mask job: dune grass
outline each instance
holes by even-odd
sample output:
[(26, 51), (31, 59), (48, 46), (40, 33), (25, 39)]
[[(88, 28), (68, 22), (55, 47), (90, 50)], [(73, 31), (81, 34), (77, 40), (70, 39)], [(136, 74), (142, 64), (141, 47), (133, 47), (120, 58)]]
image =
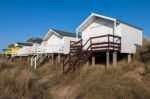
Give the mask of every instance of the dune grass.
[(144, 45), (142, 48), (138, 49), (138, 51), (136, 55), (134, 55), (134, 61), (130, 64), (125, 61), (123, 61), (119, 62), (117, 67), (108, 69), (100, 68), (101, 67), (97, 65), (95, 66), (84, 66), (79, 70), (77, 72), (63, 75), (62, 72), (62, 63), (58, 63), (54, 65), (53, 65), (49, 62), (46, 63), (35, 70), (28, 65), (29, 63), (25, 61), (9, 61), (4, 59), (0, 59), (0, 99), (150, 99), (150, 64), (150, 60), (149, 55), (150, 49), (149, 45), (150, 45), (149, 41), (144, 41)]
[[(136, 61), (130, 64), (126, 64), (128, 63), (124, 62), (119, 63), (119, 68), (103, 69), (98, 66), (84, 66), (80, 71), (73, 74), (69, 74), (65, 75), (62, 74), (61, 64), (51, 65), (49, 62), (40, 67), (36, 70), (33, 69), (27, 66), (26, 67), (27, 63), (17, 62), (17, 66), (15, 62), (1, 60), (0, 83), (0, 98), (3, 99), (149, 99), (150, 97), (150, 85), (149, 80), (150, 82), (150, 77), (149, 73), (146, 73), (145, 66), (144, 64), (137, 62)], [(138, 68), (142, 68), (140, 67), (144, 68), (144, 71), (140, 72), (139, 73)], [(141, 79), (140, 80), (137, 78), (141, 77)]]

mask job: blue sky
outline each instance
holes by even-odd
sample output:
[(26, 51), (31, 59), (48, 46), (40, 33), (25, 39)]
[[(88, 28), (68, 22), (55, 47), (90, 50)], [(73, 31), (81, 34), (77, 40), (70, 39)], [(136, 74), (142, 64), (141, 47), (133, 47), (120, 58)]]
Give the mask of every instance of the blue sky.
[(18, 42), (24, 42), (30, 37), (42, 37), (47, 33), (48, 29), (52, 28), (59, 29), (72, 32), (75, 32), (75, 29), (93, 12), (107, 16), (117, 18), (123, 21), (130, 23), (139, 27), (143, 28), (144, 32), (144, 35), (149, 38), (150, 38), (150, 1), (148, 0), (0, 0), (0, 53), (3, 48), (7, 48), (8, 44)]

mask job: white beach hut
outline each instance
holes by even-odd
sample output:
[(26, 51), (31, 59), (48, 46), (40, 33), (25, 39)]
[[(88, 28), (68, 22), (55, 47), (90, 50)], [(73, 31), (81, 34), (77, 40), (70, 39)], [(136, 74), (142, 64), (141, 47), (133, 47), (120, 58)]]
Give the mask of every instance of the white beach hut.
[[(81, 53), (77, 55), (69, 52), (68, 57), (72, 56), (70, 57), (68, 61), (64, 62), (63, 67), (64, 67), (63, 71), (65, 72), (65, 68), (68, 66), (70, 67), (66, 70), (73, 70), (81, 64), (89, 60), (90, 57), (92, 65), (94, 65), (96, 60), (95, 59), (96, 56), (100, 56), (105, 53), (106, 53), (105, 58), (106, 56), (106, 67), (109, 67), (110, 59), (112, 59), (112, 62), (115, 67), (117, 64), (117, 53), (121, 55), (126, 55), (127, 57), (127, 61), (130, 62), (131, 62), (131, 55), (136, 53), (136, 49), (141, 46), (142, 46), (142, 35), (143, 31), (142, 29), (138, 27), (119, 20), (118, 19), (105, 16), (94, 13), (93, 13), (76, 29), (77, 33), (76, 31), (77, 38), (79, 33), (81, 34), (81, 40), (73, 44), (74, 45), (78, 45), (76, 46), (70, 46), (74, 48), (76, 47), (76, 53)], [(82, 47), (77, 47), (79, 44)], [(101, 60), (105, 57), (101, 58), (98, 59)], [(112, 56), (112, 58), (109, 57)], [(82, 61), (82, 62), (80, 61), (81, 59)]]
[(29, 43), (22, 43), (19, 42), (15, 43), (15, 46), (17, 46), (21, 48), (17, 51), (16, 56), (27, 56), (31, 54), (31, 50), (33, 46), (33, 44)]
[(67, 55), (70, 51), (70, 42), (75, 42), (79, 40), (81, 38), (76, 38), (76, 34), (74, 33), (63, 31), (62, 30), (50, 29), (44, 37), (42, 41), (40, 46), (37, 49), (37, 54), (39, 55), (37, 55), (31, 59), (31, 63), (32, 67), (34, 64), (35, 68), (45, 60), (45, 58), (50, 57), (51, 57), (52, 61), (54, 61), (57, 57), (57, 59), (59, 63), (61, 59), (60, 55), (61, 56)]

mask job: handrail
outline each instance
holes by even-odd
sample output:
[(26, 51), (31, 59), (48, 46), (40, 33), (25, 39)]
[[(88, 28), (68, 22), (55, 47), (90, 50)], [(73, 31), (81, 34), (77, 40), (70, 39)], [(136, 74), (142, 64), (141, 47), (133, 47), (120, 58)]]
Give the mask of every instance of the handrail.
[[(69, 64), (69, 66), (72, 65), (73, 67), (71, 67), (74, 71), (74, 66), (74, 65), (78, 64), (76, 63), (79, 59), (80, 60), (81, 56), (83, 55), (82, 51), (84, 47), (88, 44), (88, 45), (85, 49), (84, 51), (86, 55), (90, 50), (90, 52), (93, 51), (92, 47), (94, 48), (93, 44), (94, 45), (100, 45), (102, 46), (104, 44), (108, 44), (106, 47), (106, 45), (103, 47), (107, 49), (106, 50), (110, 51), (110, 49), (113, 50), (111, 49), (116, 50), (120, 50), (121, 46), (121, 37), (115, 35), (107, 34), (108, 35), (104, 35), (95, 37), (90, 37), (83, 45), (82, 39), (76, 42), (72, 41), (70, 43), (70, 51), (68, 55), (64, 58), (63, 63), (63, 71), (67, 64)], [(108, 37), (108, 41), (107, 42), (99, 43), (95, 44), (97, 43), (92, 43), (92, 40), (98, 38), (102, 38), (104, 37)], [(71, 54), (71, 50), (72, 50), (76, 50), (74, 51), (76, 52)], [(113, 37), (113, 43), (110, 39), (110, 37)], [(81, 47), (78, 47), (76, 46), (79, 46), (77, 45), (81, 43)], [(114, 39), (118, 38), (117, 42), (116, 43), (116, 39), (114, 43)], [(77, 47), (78, 48), (77, 49), (75, 48), (76, 49), (73, 48), (71, 49), (71, 47), (76, 47)], [(68, 57), (69, 57), (69, 60), (68, 58), (66, 62), (65, 59)], [(97, 48), (102, 48), (99, 46), (97, 46)], [(90, 43), (90, 44), (88, 43), (89, 41)], [(80, 65), (80, 61), (79, 62)], [(74, 44), (71, 44), (72, 43)], [(114, 45), (111, 45), (112, 44)]]
[[(109, 34), (105, 35), (93, 37), (90, 37), (86, 42), (85, 44), (84, 42), (83, 49), (87, 43), (91, 40), (95, 39), (95, 38), (108, 37), (109, 40), (110, 36), (111, 37), (119, 38), (118, 42), (121, 38), (121, 37)], [(108, 44), (110, 41), (108, 40)], [(90, 43), (90, 46), (89, 47), (92, 45)], [(88, 49), (89, 49), (90, 48), (88, 48)], [(87, 49), (86, 50), (87, 52)]]
[[(65, 56), (63, 61), (63, 65), (64, 65), (63, 68), (66, 66), (66, 65), (70, 60), (72, 60), (73, 57), (79, 52), (77, 51), (75, 54), (70, 57), (71, 52), (69, 52), (67, 56)], [(76, 45), (81, 42), (81, 45), (82, 45), (82, 39), (78, 41), (73, 44), (71, 44), (71, 42), (74, 42), (74, 41), (70, 41), (70, 48), (75, 45)], [(67, 60), (66, 62), (65, 60), (68, 56), (70, 59)], [(82, 48), (82, 46), (81, 47), (80, 49)], [(70, 49), (71, 50), (71, 49)]]
[(117, 38), (122, 38), (120, 37), (115, 35), (109, 34), (105, 35), (103, 35), (94, 37), (90, 37), (91, 39), (103, 37), (108, 37), (109, 36)]
[(87, 43), (84, 43), (83, 47), (92, 39), (90, 38), (85, 42)]
[[(78, 41), (73, 44), (69, 45), (72, 46), (73, 46), (79, 43), (80, 42), (82, 42), (82, 39)], [(74, 41), (70, 41), (70, 43), (72, 42)]]
[[(78, 49), (81, 49), (81, 50), (79, 50), (75, 53), (77, 54), (71, 55), (73, 56), (69, 57), (71, 59), (69, 59), (64, 63), (64, 59), (63, 62), (63, 66), (64, 64), (63, 68), (64, 68), (69, 61), (73, 59), (72, 58), (78, 54), (80, 53), (78, 52), (82, 52), (82, 49), (84, 47), (90, 40), (90, 39), (87, 41), (86, 42), (83, 46), (80, 46), (82, 47)], [(72, 45), (74, 45), (79, 43), (80, 41), (82, 44), (82, 39), (77, 42)], [(69, 54), (68, 53), (67, 58), (70, 54), (70, 51)]]
[[(76, 42), (74, 41), (71, 41), (70, 42), (70, 47), (74, 45), (75, 45), (81, 41), (82, 41), (82, 39)], [(66, 58), (70, 56), (71, 52), (69, 52), (67, 56), (65, 56), (63, 60), (63, 65), (64, 63), (64, 61), (66, 64), (69, 60), (67, 61), (65, 62), (65, 60)], [(69, 58), (71, 58), (75, 55), (73, 55)], [(73, 42), (75, 43), (73, 44), (71, 44)]]

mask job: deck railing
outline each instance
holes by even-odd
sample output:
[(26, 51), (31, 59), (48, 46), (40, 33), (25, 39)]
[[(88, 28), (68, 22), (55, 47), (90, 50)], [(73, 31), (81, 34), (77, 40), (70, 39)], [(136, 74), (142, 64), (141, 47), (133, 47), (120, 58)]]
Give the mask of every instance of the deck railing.
[(89, 58), (92, 53), (92, 52), (109, 51), (120, 51), (121, 49), (121, 37), (108, 34), (109, 35), (104, 35), (95, 37), (91, 37), (87, 40), (84, 42), (82, 42), (82, 39), (77, 42), (70, 42), (70, 53), (64, 58), (63, 63), (63, 73), (67, 72), (65, 71), (65, 67), (68, 66), (69, 66), (69, 67), (67, 71), (71, 69), (74, 71), (76, 67), (74, 67), (81, 64), (81, 61), (84, 62)]
[(43, 46), (33, 47), (24, 47), (20, 49), (19, 50), (16, 54), (16, 56), (24, 56), (36, 54), (41, 53), (63, 53), (64, 51), (64, 47), (61, 45), (52, 45), (50, 46), (45, 46), (41, 47)]
[(92, 51), (120, 51), (121, 49), (121, 37), (109, 34), (108, 35), (104, 35), (95, 37), (91, 37), (90, 40), (90, 44), (89, 44), (91, 48)]

